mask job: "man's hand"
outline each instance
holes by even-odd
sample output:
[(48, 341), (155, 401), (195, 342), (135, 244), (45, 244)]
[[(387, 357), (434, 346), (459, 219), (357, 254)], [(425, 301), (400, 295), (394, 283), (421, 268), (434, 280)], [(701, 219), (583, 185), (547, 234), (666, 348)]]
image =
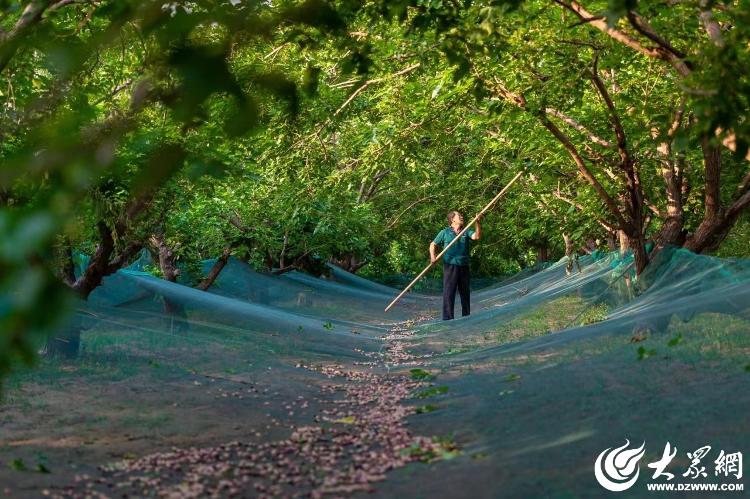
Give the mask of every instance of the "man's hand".
[(431, 254), (430, 259), (431, 264), (433, 264), (437, 262), (437, 258), (433, 255), (432, 256)]
[(474, 240), (479, 240), (481, 236), (481, 224), (480, 222), (483, 217), (483, 213), (479, 212), (475, 217), (476, 218), (475, 225), (475, 232), (472, 234), (471, 239)]

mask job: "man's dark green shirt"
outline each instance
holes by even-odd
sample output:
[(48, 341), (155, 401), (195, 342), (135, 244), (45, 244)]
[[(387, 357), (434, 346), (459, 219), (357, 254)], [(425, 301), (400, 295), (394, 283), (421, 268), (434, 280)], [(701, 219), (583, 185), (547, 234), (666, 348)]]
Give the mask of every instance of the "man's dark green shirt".
[[(471, 236), (476, 232), (472, 229), (468, 229), (457, 242), (453, 244), (443, 256), (444, 262), (448, 264), (463, 266), (469, 265), (469, 257)], [(447, 227), (439, 232), (433, 241), (437, 245), (443, 248), (455, 238), (456, 234), (451, 227)]]

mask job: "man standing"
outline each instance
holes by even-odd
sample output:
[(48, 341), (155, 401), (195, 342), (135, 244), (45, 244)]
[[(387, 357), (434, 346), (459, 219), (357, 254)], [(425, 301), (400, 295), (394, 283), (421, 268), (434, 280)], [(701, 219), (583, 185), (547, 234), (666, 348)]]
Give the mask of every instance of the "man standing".
[[(470, 281), (469, 264), (470, 240), (479, 240), (481, 235), (480, 216), (475, 223), (476, 230), (470, 229), (465, 232), (457, 242), (453, 244), (443, 256), (444, 264), (443, 289), (443, 320), (449, 320), (454, 318), (455, 293), (458, 288), (462, 309), (462, 316), (470, 315)], [(451, 211), (447, 216), (450, 226), (440, 231), (429, 246), (430, 258), (432, 263), (437, 262), (436, 253), (437, 246), (445, 247), (462, 231), (464, 222), (463, 216), (458, 211)]]

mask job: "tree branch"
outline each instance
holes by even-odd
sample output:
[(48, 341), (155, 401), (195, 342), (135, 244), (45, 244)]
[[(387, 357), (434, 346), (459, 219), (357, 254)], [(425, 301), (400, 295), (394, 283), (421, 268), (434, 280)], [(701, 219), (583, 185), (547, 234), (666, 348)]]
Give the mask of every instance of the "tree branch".
[(403, 215), (414, 207), (418, 204), (438, 196), (433, 194), (419, 199), (411, 203), (393, 218), (386, 226), (386, 230), (392, 228), (400, 218)]
[(280, 275), (290, 271), (296, 269), (299, 262), (307, 256), (313, 251), (318, 248), (313, 248), (308, 250), (301, 255), (295, 259), (293, 263), (285, 267), (272, 271), (271, 274), (276, 275)]
[(588, 139), (597, 144), (609, 149), (614, 149), (614, 145), (610, 142), (596, 135), (585, 127), (572, 118), (553, 108), (547, 107), (545, 110), (546, 113), (558, 118), (578, 131), (586, 135)]
[(634, 11), (630, 11), (626, 14), (628, 20), (635, 30), (667, 51), (674, 57), (683, 60), (687, 57), (687, 54), (677, 49), (673, 46), (663, 37), (659, 35), (647, 21)]
[(713, 43), (718, 47), (723, 48), (725, 43), (721, 34), (721, 27), (714, 17), (709, 0), (701, 0), (699, 5), (700, 7), (700, 11), (699, 18), (706, 32)]
[(113, 273), (127, 265), (138, 252), (140, 252), (143, 247), (143, 242), (139, 241), (130, 241), (109, 263), (107, 269), (107, 274)]
[[(582, 213), (586, 213), (585, 207), (579, 203), (562, 195), (559, 191), (552, 191), (553, 196), (558, 199), (572, 206)], [(597, 217), (594, 217), (595, 221), (604, 228), (609, 231), (614, 231), (618, 229), (613, 225)]]
[(568, 137), (555, 126), (544, 114), (540, 114), (539, 118), (542, 123), (564, 147), (574, 161), (581, 175), (588, 181), (616, 219), (621, 228), (627, 231), (632, 230), (632, 225), (624, 218), (615, 201), (587, 167), (577, 150)]
[[(649, 57), (667, 62), (684, 78), (693, 72), (693, 68), (677, 55), (682, 53), (676, 50), (664, 40), (665, 46), (660, 46), (655, 48), (647, 47), (634, 38), (618, 29), (609, 27), (606, 22), (597, 20), (588, 23), (617, 41)], [(574, 13), (582, 19), (587, 19), (593, 16), (574, 0), (569, 3), (563, 0), (552, 0), (557, 4)], [(716, 135), (721, 137), (722, 144), (732, 151), (736, 151), (736, 134), (731, 130), (723, 130), (717, 127)], [(663, 40), (660, 36), (655, 33), (645, 21), (636, 14), (631, 21), (635, 29), (640, 29), (646, 37), (646, 33), (659, 40)], [(685, 92), (696, 93), (700, 91), (684, 88)], [(745, 156), (746, 160), (750, 161), (750, 151)]]
[(632, 164), (632, 160), (627, 147), (626, 135), (613, 101), (606, 87), (598, 74), (598, 54), (594, 60), (594, 66), (590, 74), (591, 81), (605, 103), (608, 111), (608, 115), (617, 139), (617, 146), (621, 159), (623, 168), (627, 171)]
[(118, 86), (117, 86), (112, 90), (108, 96), (104, 96), (97, 100), (92, 104), (97, 105), (109, 99), (110, 99), (117, 95), (118, 93), (132, 85), (134, 81), (134, 78), (130, 78)]
[[(563, 146), (573, 160), (577, 167), (579, 172), (592, 187), (616, 219), (622, 229), (632, 232), (633, 226), (624, 217), (615, 201), (587, 167), (583, 159), (572, 142), (548, 117), (543, 111), (536, 115), (541, 123)], [(496, 78), (493, 83), (486, 85), (498, 95), (507, 101), (523, 109), (527, 110), (527, 102), (525, 98), (522, 94), (517, 94), (510, 91), (499, 81)]]
[(235, 210), (235, 212), (228, 216), (228, 221), (239, 230), (243, 233), (246, 232), (247, 229), (243, 223), (242, 223), (240, 214)]
[(733, 220), (744, 210), (750, 205), (750, 191), (746, 192), (732, 203), (728, 208), (726, 212), (727, 219)]
[(92, 3), (96, 4), (99, 2), (93, 2), (90, 0), (60, 0), (54, 3), (46, 9), (45, 16), (51, 12), (53, 12), (63, 7), (73, 4), (77, 4)]
[(664, 60), (674, 67), (683, 77), (687, 75), (692, 71), (682, 59), (662, 46), (652, 47), (648, 47), (635, 38), (621, 30), (610, 26), (606, 20), (598, 19), (576, 1), (552, 0), (557, 4), (566, 9), (572, 12), (582, 20), (591, 20), (587, 23), (619, 42), (649, 57)]
[(362, 92), (369, 86), (376, 83), (379, 83), (387, 79), (406, 74), (419, 67), (422, 63), (415, 63), (393, 74), (388, 77), (384, 77), (367, 80), (350, 95), (347, 99), (333, 114), (334, 117), (338, 115)]
[(93, 290), (101, 284), (103, 278), (106, 274), (108, 269), (110, 257), (114, 249), (114, 242), (111, 231), (104, 221), (97, 222), (97, 229), (100, 241), (86, 268), (83, 273), (75, 283), (71, 286), (74, 291), (78, 293), (81, 298), (86, 299)]
[(745, 192), (749, 190), (750, 190), (750, 172), (748, 172), (743, 178), (737, 187), (735, 194), (735, 196), (741, 195)]
[[(722, 127), (717, 127), (715, 132), (716, 136), (720, 139), (722, 144), (728, 149), (736, 154), (737, 146), (737, 138), (735, 133), (731, 130), (725, 131)], [(750, 162), (750, 148), (745, 155), (745, 159)]]
[(217, 278), (226, 265), (234, 247), (232, 244), (224, 249), (222, 254), (216, 261), (204, 279), (200, 282), (196, 288), (203, 291), (207, 291)]
[(651, 202), (648, 198), (644, 197), (644, 204), (648, 207), (650, 211), (658, 217), (663, 218), (664, 218), (664, 214), (656, 205)]
[(31, 0), (24, 9), (21, 16), (10, 31), (4, 34), (0, 40), (0, 74), (6, 67), (15, 54), (24, 35), (30, 31), (33, 27), (41, 21), (43, 12), (50, 6), (50, 0)]
[(703, 151), (705, 172), (705, 195), (704, 199), (705, 207), (705, 215), (704, 219), (712, 222), (722, 215), (722, 207), (720, 191), (721, 179), (721, 151), (711, 143), (708, 137), (703, 137), (701, 141), (701, 146)]
[(73, 260), (73, 255), (72, 246), (69, 238), (65, 237), (62, 248), (62, 258), (64, 259), (62, 273), (63, 282), (70, 287), (74, 285), (76, 280), (75, 275), (75, 268)]

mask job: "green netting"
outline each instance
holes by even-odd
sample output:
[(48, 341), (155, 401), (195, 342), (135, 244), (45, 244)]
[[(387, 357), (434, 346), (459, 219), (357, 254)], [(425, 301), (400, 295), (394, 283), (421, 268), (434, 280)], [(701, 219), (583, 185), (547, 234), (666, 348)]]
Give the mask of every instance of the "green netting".
[[(594, 461), (601, 451), (625, 444), (647, 442), (638, 482), (623, 495), (648, 497), (652, 471), (645, 463), (658, 460), (667, 441), (679, 450), (669, 469), (681, 482), (720, 481), (712, 472), (720, 448), (728, 452), (746, 451), (750, 439), (748, 412), (750, 297), (750, 262), (698, 256), (678, 248), (661, 251), (643, 275), (634, 280), (631, 257), (598, 255), (581, 258), (582, 271), (567, 275), (566, 261), (472, 293), (472, 316), (447, 322), (436, 321), (440, 299), (414, 293), (387, 315), (382, 310), (398, 291), (333, 268), (330, 280), (294, 272), (279, 276), (260, 274), (232, 259), (208, 293), (164, 281), (142, 272), (142, 263), (107, 278), (58, 335), (80, 332), (80, 353), (76, 359), (43, 359), (38, 367), (11, 378), (1, 412), (0, 460), (12, 464), (0, 471), (0, 483), (14, 494), (82, 497), (91, 494), (171, 497), (341, 495), (369, 490), (383, 497), (601, 497), (605, 492), (594, 476)], [(690, 464), (686, 453), (710, 444), (709, 478), (697, 480), (681, 477)]]

